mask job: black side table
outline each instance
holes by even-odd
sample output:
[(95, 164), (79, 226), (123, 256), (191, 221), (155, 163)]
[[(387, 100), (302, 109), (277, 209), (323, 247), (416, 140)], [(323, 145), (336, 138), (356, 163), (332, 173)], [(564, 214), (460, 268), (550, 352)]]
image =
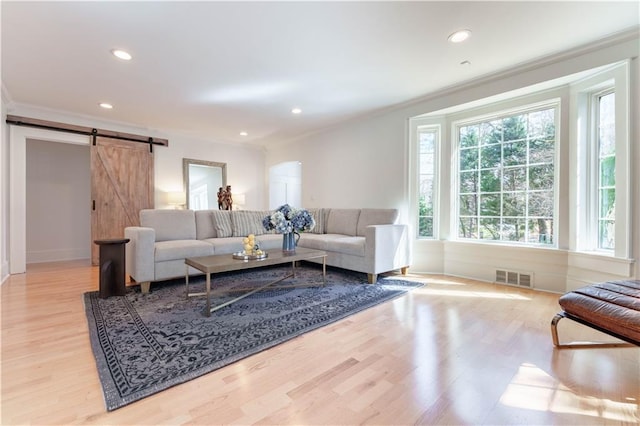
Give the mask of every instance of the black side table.
[(131, 240), (127, 238), (122, 239), (111, 239), (93, 240), (99, 247), (99, 266), (100, 270), (99, 283), (99, 294), (101, 298), (106, 298), (112, 296), (124, 296), (126, 292), (125, 281), (125, 245)]

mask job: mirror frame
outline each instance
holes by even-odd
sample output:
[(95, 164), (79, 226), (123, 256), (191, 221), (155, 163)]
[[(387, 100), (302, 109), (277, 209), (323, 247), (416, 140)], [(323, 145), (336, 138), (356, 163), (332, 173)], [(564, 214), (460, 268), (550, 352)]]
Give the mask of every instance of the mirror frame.
[[(225, 163), (202, 160), (183, 158), (183, 178), (184, 186), (186, 197), (186, 208), (190, 210), (190, 195), (189, 190), (190, 186), (189, 173), (189, 165), (198, 165), (212, 167), (217, 167), (221, 168), (222, 172), (222, 186), (224, 189), (227, 185), (227, 164)], [(217, 208), (217, 200), (215, 204)]]

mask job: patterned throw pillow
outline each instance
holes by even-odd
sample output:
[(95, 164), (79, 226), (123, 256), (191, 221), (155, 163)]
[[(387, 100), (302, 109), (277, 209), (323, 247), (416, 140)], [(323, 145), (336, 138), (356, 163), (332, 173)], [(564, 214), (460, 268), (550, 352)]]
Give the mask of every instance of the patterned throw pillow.
[(212, 213), (213, 225), (216, 231), (217, 237), (230, 237), (233, 235), (233, 231), (231, 217), (231, 211), (221, 210), (213, 210)]

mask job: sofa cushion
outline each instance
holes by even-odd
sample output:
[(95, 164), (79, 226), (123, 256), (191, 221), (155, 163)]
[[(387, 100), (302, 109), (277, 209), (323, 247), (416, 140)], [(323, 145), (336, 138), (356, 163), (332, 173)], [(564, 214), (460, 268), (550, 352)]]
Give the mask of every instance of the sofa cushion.
[(214, 253), (213, 246), (206, 242), (197, 240), (178, 240), (157, 242), (155, 245), (155, 262), (159, 262), (171, 260), (182, 259), (190, 257), (195, 257), (212, 255)]
[(141, 226), (144, 227), (154, 228), (156, 235), (155, 241), (183, 240), (196, 238), (196, 228), (194, 211), (190, 210), (175, 210), (153, 209), (142, 209), (139, 214)]
[(302, 234), (298, 246), (318, 250), (323, 250), (332, 252), (365, 257), (365, 237), (347, 236), (340, 234), (306, 234)]
[(223, 210), (211, 210), (212, 215), (213, 225), (216, 232), (216, 236), (219, 238), (231, 237), (233, 235), (233, 231), (231, 217), (231, 211)]
[(212, 210), (199, 210), (195, 211), (196, 233), (196, 239), (201, 240), (209, 238), (215, 238), (217, 235), (213, 220), (212, 214)]
[(360, 212), (357, 227), (357, 236), (365, 236), (365, 230), (367, 226), (374, 225), (394, 224), (398, 217), (398, 209), (371, 209), (363, 208)]
[(233, 236), (246, 236), (250, 234), (259, 235), (269, 232), (263, 228), (262, 219), (272, 213), (268, 211), (260, 211), (238, 210), (231, 212), (232, 226), (232, 230)]
[(326, 234), (340, 234), (352, 236), (356, 236), (358, 220), (360, 212), (360, 209), (331, 209), (329, 213), (325, 229)]

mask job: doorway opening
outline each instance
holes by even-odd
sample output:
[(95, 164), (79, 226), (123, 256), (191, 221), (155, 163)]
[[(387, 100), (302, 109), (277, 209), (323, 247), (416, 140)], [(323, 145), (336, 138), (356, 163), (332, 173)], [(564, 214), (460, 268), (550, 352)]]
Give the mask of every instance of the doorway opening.
[(302, 162), (297, 161), (288, 161), (272, 166), (269, 170), (269, 209), (275, 209), (284, 204), (288, 204), (294, 207), (301, 207)]

